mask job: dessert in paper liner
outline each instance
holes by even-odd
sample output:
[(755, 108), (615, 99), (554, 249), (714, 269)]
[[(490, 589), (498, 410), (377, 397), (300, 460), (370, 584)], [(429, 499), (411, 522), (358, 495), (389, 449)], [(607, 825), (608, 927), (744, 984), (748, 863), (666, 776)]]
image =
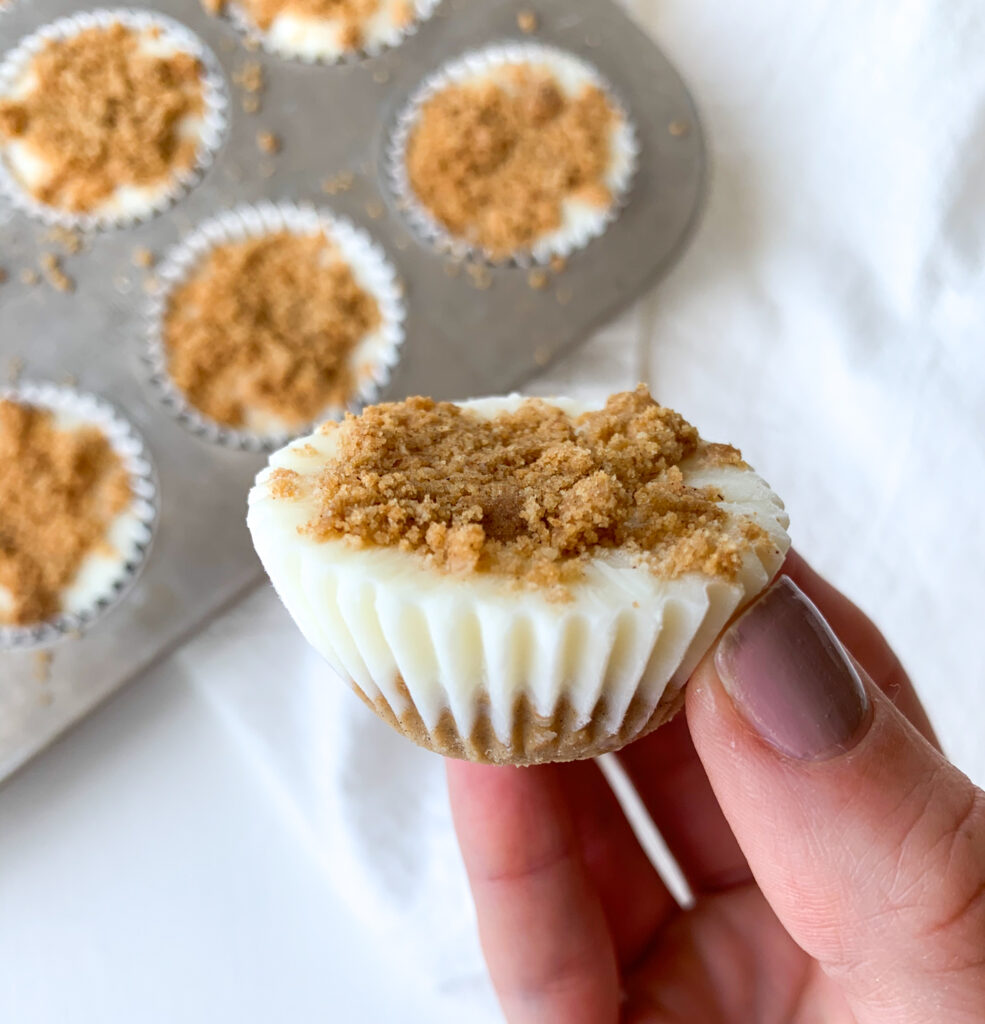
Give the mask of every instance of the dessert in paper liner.
[[(151, 296), (145, 313), (148, 345), (145, 358), (152, 385), (169, 411), (192, 432), (213, 443), (244, 450), (271, 451), (310, 429), (315, 421), (337, 418), (376, 399), (388, 382), (399, 359), (404, 336), (405, 313), (400, 282), (382, 247), (350, 222), (325, 210), (284, 201), (239, 206), (204, 222), (168, 252), (157, 270), (158, 291)], [(240, 429), (215, 422), (195, 407), (170, 377), (164, 334), (164, 323), (172, 293), (193, 276), (196, 270), (217, 246), (260, 238), (283, 231), (301, 236), (320, 233), (337, 248), (341, 260), (348, 264), (360, 287), (378, 303), (380, 324), (360, 340), (349, 357), (354, 373), (354, 390), (347, 406), (327, 406), (311, 421), (297, 428), (260, 413), (255, 422)]]
[(76, 211), (43, 201), (32, 192), (51, 172), (31, 149), (19, 140), (0, 137), (0, 190), (22, 211), (46, 224), (73, 230), (111, 229), (140, 223), (167, 209), (198, 183), (220, 147), (227, 128), (226, 114), (228, 103), (224, 76), (214, 55), (195, 34), (181, 24), (165, 15), (137, 9), (122, 8), (90, 10), (54, 21), (22, 40), (0, 63), (0, 99), (16, 100), (29, 96), (34, 86), (33, 62), (49, 43), (68, 41), (86, 31), (121, 25), (135, 33), (143, 52), (160, 57), (186, 53), (199, 61), (203, 108), (200, 114), (186, 117), (180, 127), (182, 137), (196, 140), (197, 147), (193, 164), (174, 168), (168, 176), (150, 185), (120, 184), (109, 197), (90, 209)]
[(258, 41), (268, 52), (290, 59), (296, 59), (309, 63), (332, 63), (361, 56), (372, 57), (398, 45), (432, 15), (441, 0), (378, 0), (374, 12), (348, 23), (343, 16), (323, 17), (291, 9), (291, 4), (286, 1), (267, 26), (259, 25), (251, 9), (256, 5), (249, 0), (207, 0), (207, 5), (218, 13), (226, 12), (235, 25), (249, 37)]
[[(588, 61), (558, 48), (534, 42), (506, 42), (463, 54), (424, 80), (397, 119), (387, 146), (387, 175), (394, 198), (416, 232), (439, 249), (457, 258), (479, 259), (494, 265), (511, 264), (523, 267), (567, 257), (604, 233), (627, 201), (639, 156), (639, 141), (629, 113), (609, 82)], [(411, 141), (427, 103), (450, 87), (491, 82), (508, 86), (508, 72), (518, 66), (547, 70), (566, 97), (575, 98), (587, 85), (597, 88), (604, 96), (613, 117), (609, 138), (609, 164), (602, 181), (609, 193), (609, 201), (602, 205), (570, 195), (563, 202), (559, 227), (508, 253), (495, 252), (469, 238), (452, 232), (419, 197), (410, 179), (407, 158)]]
[[(340, 436), (355, 420), (347, 419), (275, 453), (250, 494), (248, 524), (258, 553), (280, 597), (310, 643), (381, 717), (419, 744), (445, 755), (484, 762), (524, 764), (585, 758), (616, 749), (666, 722), (682, 706), (684, 685), (694, 666), (735, 611), (763, 589), (778, 570), (789, 546), (783, 505), (762, 479), (740, 460), (719, 458), (720, 446), (704, 446), (679, 464), (685, 485), (714, 496), (736, 558), (730, 573), (695, 571), (661, 575), (636, 554), (618, 548), (594, 552), (562, 600), (545, 587), (526, 585), (493, 572), (450, 573), (438, 570), (417, 552), (319, 537), (309, 529), (321, 508), (317, 479), (337, 450)], [(527, 400), (514, 396), (461, 403), (464, 412), (488, 419), (521, 409)], [(573, 420), (597, 406), (563, 399), (550, 400)]]
[[(32, 648), (49, 646), (66, 637), (83, 633), (106, 611), (121, 600), (136, 580), (147, 559), (157, 519), (157, 487), (153, 466), (143, 441), (131, 425), (107, 403), (93, 395), (45, 383), (25, 382), (15, 386), (0, 386), (0, 402), (8, 401), (53, 413), (56, 428), (65, 431), (94, 426), (103, 434), (128, 475), (130, 501), (114, 518), (101, 545), (87, 553), (72, 582), (61, 592), (61, 608), (58, 614), (39, 622), (21, 625), (4, 622), (4, 615), (0, 614), (0, 648)], [(0, 585), (0, 613), (10, 599)]]

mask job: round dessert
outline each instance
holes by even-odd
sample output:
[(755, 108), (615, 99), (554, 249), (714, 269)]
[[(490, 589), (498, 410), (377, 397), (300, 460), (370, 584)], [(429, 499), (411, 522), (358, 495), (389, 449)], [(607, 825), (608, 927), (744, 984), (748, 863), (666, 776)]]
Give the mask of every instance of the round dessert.
[(595, 69), (571, 54), (535, 43), (490, 48), (461, 58), (424, 82), (400, 118), (389, 149), (390, 177), (396, 198), (418, 230), (442, 248), (459, 255), (478, 255), (492, 262), (543, 262), (565, 256), (602, 233), (615, 216), (632, 180), (637, 154), (636, 134), (621, 104)]
[(334, 61), (356, 53), (374, 55), (389, 47), (395, 46), (435, 9), (439, 0), (204, 0), (206, 8), (216, 14), (227, 12), (245, 31), (259, 39), (266, 48), (283, 56), (310, 61)]
[(32, 646), (49, 642), (82, 628), (118, 597), (135, 577), (150, 544), (155, 516), (153, 474), (142, 443), (129, 425), (95, 398), (52, 386), (28, 386), (0, 389), (0, 646)]
[(222, 80), (211, 56), (189, 31), (169, 19), (140, 12), (101, 11), (56, 21), (21, 43), (0, 65), (0, 183), (17, 203), (44, 220), (73, 227), (124, 225), (160, 211), (194, 183), (220, 140), (224, 125)]
[(275, 447), (325, 418), (335, 418), (374, 399), (387, 380), (403, 337), (403, 310), (396, 273), (381, 251), (363, 232), (327, 213), (285, 204), (237, 208), (205, 224), (168, 255), (157, 276), (165, 285), (150, 309), (151, 355), (156, 380), (170, 404), (189, 425), (214, 440), (242, 447)]
[(778, 570), (789, 545), (783, 504), (730, 446), (705, 443), (679, 414), (658, 405), (644, 387), (610, 397), (601, 408), (565, 399), (490, 398), (456, 405), (419, 398), (371, 407), (275, 453), (250, 494), (248, 522), (257, 551), (280, 597), (310, 643), (381, 717), (414, 741), (444, 755), (484, 762), (524, 764), (585, 758), (618, 748), (659, 726), (681, 708), (686, 678), (735, 610), (763, 589)]

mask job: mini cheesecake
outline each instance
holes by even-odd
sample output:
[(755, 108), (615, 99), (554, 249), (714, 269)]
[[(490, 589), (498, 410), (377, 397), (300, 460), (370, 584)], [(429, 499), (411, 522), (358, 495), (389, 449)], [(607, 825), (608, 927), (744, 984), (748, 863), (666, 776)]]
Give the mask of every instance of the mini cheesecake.
[(688, 674), (734, 612), (769, 584), (789, 547), (783, 504), (733, 447), (706, 443), (678, 414), (658, 405), (642, 387), (595, 406), (563, 399), (490, 398), (455, 405), (421, 398), (370, 407), (275, 453), (250, 494), (248, 522), (256, 549), (279, 595), (308, 640), (379, 715), (416, 742), (445, 755), (485, 762), (520, 764), (584, 758), (617, 748), (657, 727), (680, 708)]

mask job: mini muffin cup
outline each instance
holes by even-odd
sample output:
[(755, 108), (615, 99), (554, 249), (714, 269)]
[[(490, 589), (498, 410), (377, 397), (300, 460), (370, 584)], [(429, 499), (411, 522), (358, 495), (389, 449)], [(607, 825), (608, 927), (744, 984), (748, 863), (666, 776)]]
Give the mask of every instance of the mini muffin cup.
[[(743, 545), (742, 562), (734, 578), (694, 571), (668, 577), (654, 573), (631, 553), (616, 549), (598, 553), (585, 563), (583, 577), (571, 585), (567, 600), (554, 600), (549, 592), (494, 573), (447, 574), (428, 565), (419, 555), (392, 547), (348, 544), (345, 539), (322, 539), (306, 528), (320, 513), (318, 479), (336, 452), (341, 429), (318, 432), (272, 455), (249, 495), (247, 521), (256, 550), (280, 598), (305, 637), (350, 687), (386, 722), (419, 745), (446, 756), (488, 763), (525, 764), (582, 759), (617, 749), (660, 726), (681, 708), (687, 678), (732, 615), (770, 583), (790, 545), (783, 503), (749, 467), (714, 465), (697, 456), (680, 465), (686, 481), (697, 488), (714, 487), (720, 505), (732, 519), (733, 537)], [(522, 399), (516, 396), (463, 403), (486, 414), (519, 407)], [(595, 406), (565, 399), (545, 399), (575, 416)], [(747, 518), (764, 529), (762, 542), (741, 541)], [(276, 483), (281, 470), (296, 473), (294, 493), (278, 491)]]
[[(627, 203), (639, 156), (639, 144), (636, 131), (627, 109), (611, 85), (592, 64), (573, 54), (553, 46), (531, 42), (506, 42), (463, 54), (424, 80), (398, 115), (386, 148), (386, 176), (394, 200), (415, 232), (440, 251), (458, 259), (469, 259), (495, 266), (526, 266), (548, 264), (554, 257), (565, 258), (604, 233)], [(599, 215), (568, 229), (555, 232), (529, 247), (504, 256), (492, 253), (466, 238), (452, 234), (419, 199), (410, 182), (406, 159), (411, 134), (419, 120), (423, 106), (445, 88), (474, 80), (500, 67), (519, 64), (540, 66), (556, 72), (560, 78), (595, 86), (603, 92), (619, 120), (613, 143), (614, 156), (618, 161), (610, 186), (612, 201)]]
[(224, 76), (216, 57), (198, 37), (182, 24), (164, 15), (137, 9), (96, 9), (58, 19), (23, 39), (0, 63), (0, 96), (8, 94), (46, 44), (54, 40), (65, 40), (92, 28), (108, 28), (116, 22), (136, 31), (158, 28), (180, 49), (198, 59), (201, 64), (204, 102), (201, 133), (196, 162), (191, 168), (176, 171), (160, 195), (142, 206), (122, 214), (103, 211), (76, 213), (38, 201), (9, 168), (3, 154), (5, 144), (0, 140), (0, 189), (16, 208), (48, 225), (84, 231), (129, 227), (148, 220), (170, 207), (198, 183), (220, 147), (227, 129), (228, 95)]
[(90, 607), (78, 612), (64, 613), (39, 623), (21, 626), (0, 623), (0, 649), (26, 649), (48, 647), (67, 637), (77, 636), (89, 628), (108, 610), (120, 602), (136, 581), (147, 559), (153, 540), (158, 514), (158, 490), (155, 470), (145, 443), (130, 422), (101, 398), (69, 388), (41, 382), (23, 382), (16, 385), (0, 386), (0, 400), (9, 400), (66, 415), (97, 428), (104, 434), (129, 474), (133, 499), (130, 511), (136, 524), (128, 551), (122, 553), (118, 572), (108, 587), (96, 597)]
[[(286, 201), (242, 205), (204, 222), (167, 253), (156, 273), (159, 289), (149, 300), (145, 313), (147, 340), (145, 359), (152, 386), (167, 409), (191, 432), (214, 444), (246, 451), (273, 451), (323, 421), (341, 418), (347, 410), (355, 412), (378, 398), (399, 359), (404, 333), (405, 309), (397, 274), (381, 246), (362, 230), (325, 209)], [(249, 430), (233, 428), (217, 423), (192, 405), (170, 376), (164, 333), (164, 321), (173, 291), (187, 281), (215, 247), (283, 231), (305, 236), (320, 231), (334, 243), (356, 274), (361, 286), (376, 298), (382, 318), (374, 353), (360, 357), (369, 361), (369, 368), (359, 375), (357, 390), (346, 407), (328, 407), (315, 420), (291, 430), (261, 434)]]
[(386, 39), (373, 41), (358, 49), (332, 54), (301, 50), (259, 28), (250, 18), (243, 6), (235, 0), (230, 0), (225, 9), (225, 14), (237, 29), (268, 52), (279, 57), (311, 64), (339, 64), (375, 57), (398, 46), (407, 38), (415, 33), (421, 24), (431, 17), (442, 0), (413, 0), (415, 15), (407, 26), (395, 26), (392, 32)]

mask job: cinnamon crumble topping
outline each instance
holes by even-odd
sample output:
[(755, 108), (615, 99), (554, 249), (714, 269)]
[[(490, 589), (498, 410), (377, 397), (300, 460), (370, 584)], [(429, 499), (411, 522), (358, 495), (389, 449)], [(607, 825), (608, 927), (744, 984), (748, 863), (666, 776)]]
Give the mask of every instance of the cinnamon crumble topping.
[(247, 425), (250, 411), (261, 410), (292, 426), (301, 426), (323, 415), (330, 406), (345, 406), (357, 386), (350, 359), (359, 342), (379, 325), (382, 318), (375, 298), (360, 287), (351, 269), (324, 234), (299, 235), (281, 232), (216, 247), (169, 298), (163, 332), (170, 376), (192, 404), (216, 422), (235, 427)]
[(617, 114), (601, 89), (588, 84), (573, 98), (565, 94), (550, 69), (522, 64), (501, 69), (504, 80), (485, 79), (450, 85), (425, 102), (409, 141), (406, 160), (410, 183), (419, 200), (449, 232), (479, 245), (498, 258), (523, 249), (561, 226), (564, 200), (575, 196), (605, 208), (613, 199), (604, 181), (612, 156), (610, 136)]
[(22, 142), (45, 164), (49, 171), (38, 184), (24, 183), (40, 201), (74, 212), (90, 211), (108, 199), (120, 186), (150, 187), (195, 164), (197, 141), (182, 134), (184, 120), (202, 113), (205, 105), (201, 63), (190, 54), (179, 52), (162, 57), (144, 51), (141, 34), (118, 22), (110, 26), (90, 28), (68, 39), (49, 40), (30, 65), (34, 85), (26, 95), (16, 99), (0, 99), (0, 139)]
[(603, 409), (571, 418), (559, 408), (534, 398), (489, 420), (468, 409), (423, 398), (369, 407), (358, 417), (348, 416), (338, 431), (337, 451), (313, 485), (297, 473), (280, 469), (272, 475), (272, 496), (291, 499), (313, 486), (319, 512), (303, 530), (319, 540), (343, 539), (357, 546), (390, 546), (421, 554), (435, 567), (454, 573), (477, 571), (509, 575), (536, 585), (559, 588), (579, 578), (589, 557), (615, 550), (671, 579), (692, 570), (733, 579), (748, 547), (766, 534), (750, 521), (735, 524), (718, 504), (722, 496), (686, 485), (680, 463), (694, 457), (715, 464), (743, 464), (735, 448), (707, 445), (679, 414), (656, 403), (642, 384), (636, 391), (612, 395)]
[(21, 626), (42, 621), (58, 613), (62, 591), (71, 584), (86, 557), (105, 543), (110, 525), (132, 500), (128, 472), (102, 432), (95, 427), (66, 430), (58, 428), (51, 412), (8, 400), (0, 400), (0, 586), (13, 601), (5, 613), (0, 610), (0, 620)]

